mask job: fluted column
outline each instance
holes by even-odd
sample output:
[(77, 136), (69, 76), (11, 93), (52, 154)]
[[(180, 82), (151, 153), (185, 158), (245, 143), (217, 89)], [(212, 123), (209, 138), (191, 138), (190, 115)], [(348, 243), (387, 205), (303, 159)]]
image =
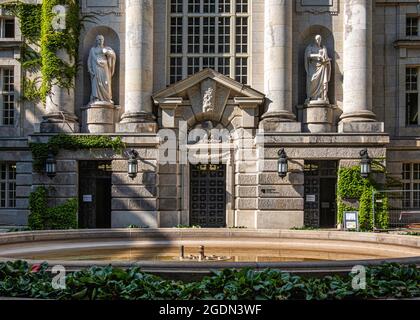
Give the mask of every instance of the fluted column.
[(263, 119), (274, 118), (279, 121), (291, 121), (295, 119), (292, 109), (292, 32), (293, 1), (265, 0), (265, 43), (264, 48), (265, 52), (264, 81), (268, 107), (267, 112), (263, 115)]
[(153, 0), (125, 0), (125, 11), (126, 22), (125, 53), (125, 112), (117, 129), (120, 133), (126, 131), (130, 132), (153, 131), (151, 127), (144, 124), (149, 124), (154, 123), (154, 118), (152, 108), (153, 80), (153, 4)]
[(344, 0), (344, 41), (343, 72), (344, 76), (343, 91), (344, 96), (343, 101), (343, 114), (341, 117), (342, 122), (370, 122), (375, 120), (375, 115), (372, 111), (372, 29), (372, 0)]

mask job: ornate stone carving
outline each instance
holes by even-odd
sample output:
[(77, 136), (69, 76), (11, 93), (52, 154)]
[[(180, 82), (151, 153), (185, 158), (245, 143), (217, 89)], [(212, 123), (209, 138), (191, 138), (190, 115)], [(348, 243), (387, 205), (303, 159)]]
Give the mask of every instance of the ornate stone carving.
[(208, 88), (204, 95), (203, 100), (203, 112), (210, 112), (214, 111), (214, 107), (213, 103), (214, 97), (214, 92), (212, 88)]
[(122, 1), (118, 0), (83, 0), (82, 5), (82, 14), (93, 14), (99, 16), (113, 15), (120, 16), (122, 15), (122, 9), (121, 5)]
[(204, 81), (203, 81), (201, 85), (202, 96), (203, 102), (202, 108), (203, 112), (214, 112), (215, 110), (215, 99), (216, 83), (212, 80), (208, 79)]
[(300, 13), (309, 12), (307, 13), (318, 14), (323, 14), (328, 13), (332, 15), (338, 15), (339, 11), (339, 0), (296, 0), (296, 12)]

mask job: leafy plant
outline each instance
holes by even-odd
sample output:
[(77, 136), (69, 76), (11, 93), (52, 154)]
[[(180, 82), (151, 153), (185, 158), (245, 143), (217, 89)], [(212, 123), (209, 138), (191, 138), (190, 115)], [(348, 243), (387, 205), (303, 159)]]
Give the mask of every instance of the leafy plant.
[(307, 231), (314, 230), (318, 230), (320, 229), (315, 227), (309, 226), (305, 226), (301, 227), (294, 227), (289, 230), (295, 230), (299, 231), (300, 229), (300, 231), (309, 230)]
[[(80, 17), (78, 0), (43, 0), (41, 4), (29, 4), (22, 1), (11, 1), (0, 4), (0, 7), (8, 10), (18, 18), (19, 20), (24, 42), (21, 49), (21, 57), (20, 61), (24, 72), (23, 87), (23, 91), (22, 96), (24, 100), (35, 101), (40, 99), (45, 103), (47, 97), (51, 92), (52, 85), (56, 85), (62, 88), (69, 89), (74, 87), (74, 80), (78, 70), (78, 55), (79, 39), (84, 19)], [(67, 9), (66, 13), (65, 30), (55, 30), (53, 22), (56, 17), (53, 8), (57, 5), (65, 5)], [(63, 60), (58, 54), (64, 50), (69, 57), (68, 61)], [(38, 71), (41, 71), (41, 78), (37, 77)]]
[(64, 204), (54, 207), (48, 207), (48, 190), (44, 187), (38, 187), (35, 191), (30, 194), (29, 203), (30, 214), (28, 220), (28, 225), (31, 230), (52, 230), (75, 229), (77, 228), (77, 219), (78, 203), (77, 199), (69, 199)]
[[(360, 168), (357, 166), (347, 168), (341, 168), (339, 171), (339, 176), (337, 188), (338, 218), (339, 223), (343, 223), (343, 216), (345, 211), (359, 211), (359, 223), (361, 231), (368, 231), (373, 229), (373, 206), (372, 202), (373, 192), (384, 188), (371, 179), (362, 179), (360, 172)], [(381, 202), (375, 203), (375, 226), (383, 229), (387, 228), (389, 224), (388, 199), (386, 195), (382, 195)], [(357, 200), (359, 203), (359, 207), (345, 201), (348, 199)], [(377, 171), (381, 170), (381, 167), (377, 166)]]
[(62, 134), (54, 136), (46, 143), (30, 143), (29, 146), (33, 155), (34, 161), (34, 169), (37, 171), (41, 171), (43, 167), (49, 151), (50, 150), (56, 155), (58, 154), (60, 149), (72, 150), (104, 148), (109, 148), (121, 153), (125, 146), (120, 137), (113, 138), (105, 136), (77, 135), (77, 136)]
[(138, 268), (131, 268), (126, 270), (110, 267), (94, 267), (67, 274), (66, 280), (66, 289), (54, 290), (51, 285), (52, 274), (48, 271), (46, 264), (31, 266), (22, 261), (0, 263), (0, 296), (7, 297), (26, 297), (42, 299), (81, 300), (192, 300), (200, 299), (223, 300), (276, 300), (299, 299), (311, 300), (393, 298), (409, 298), (420, 297), (420, 271), (414, 266), (406, 266), (394, 264), (388, 264), (367, 268), (366, 273), (366, 290), (354, 290), (352, 284), (353, 276), (329, 276), (321, 278), (302, 277), (270, 269), (259, 271), (248, 269), (215, 271), (212, 275), (204, 278), (200, 281), (187, 283), (179, 281), (166, 280), (150, 274), (144, 273)]

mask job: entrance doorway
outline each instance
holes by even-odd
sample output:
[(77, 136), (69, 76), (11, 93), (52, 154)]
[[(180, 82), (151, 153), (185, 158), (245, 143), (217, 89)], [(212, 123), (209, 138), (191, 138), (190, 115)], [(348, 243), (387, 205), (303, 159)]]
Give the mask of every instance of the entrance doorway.
[(111, 188), (112, 166), (110, 161), (79, 161), (79, 228), (86, 228), (90, 229), (101, 228), (111, 228)]
[(305, 161), (305, 213), (304, 218), (305, 226), (319, 228), (336, 228), (336, 223), (337, 210), (336, 199), (337, 171), (338, 165), (336, 161)]
[(190, 165), (190, 224), (208, 228), (219, 228), (226, 227), (226, 165), (224, 164), (216, 165), (208, 164)]

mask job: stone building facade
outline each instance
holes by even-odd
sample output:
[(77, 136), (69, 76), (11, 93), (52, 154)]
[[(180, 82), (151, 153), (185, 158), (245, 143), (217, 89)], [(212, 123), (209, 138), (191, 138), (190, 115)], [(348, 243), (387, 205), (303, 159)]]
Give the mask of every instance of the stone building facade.
[[(97, 19), (86, 24), (80, 39), (80, 69), (74, 90), (69, 93), (55, 87), (54, 103), (48, 102), (46, 106), (20, 101), (21, 69), (19, 61), (21, 38), (18, 22), (0, 11), (0, 86), (1, 94), (0, 139), (0, 225), (26, 225), (28, 216), (29, 194), (39, 185), (50, 185), (51, 205), (59, 204), (71, 197), (79, 198), (79, 226), (88, 228), (137, 226), (170, 227), (181, 225), (198, 225), (215, 227), (282, 228), (300, 227), (304, 225), (334, 227), (336, 223), (335, 189), (339, 167), (360, 164), (359, 151), (367, 147), (370, 157), (383, 160), (390, 174), (404, 181), (406, 187), (420, 190), (420, 101), (418, 97), (420, 90), (420, 2), (408, 0), (129, 0), (80, 0), (82, 15), (95, 15)], [(134, 179), (127, 175), (128, 153), (120, 154), (111, 150), (60, 151), (57, 157), (57, 174), (53, 179), (33, 170), (33, 158), (28, 146), (29, 142), (44, 142), (61, 131), (74, 135), (103, 135), (122, 138), (128, 148), (139, 152), (139, 173)], [(105, 43), (116, 53), (116, 67), (112, 82), (113, 105), (90, 105), (91, 81), (87, 67), (89, 53), (98, 35), (104, 35)], [(328, 104), (312, 105), (306, 103), (305, 49), (320, 34), (331, 58), (331, 76), (328, 89)], [(289, 172), (285, 178), (279, 176), (277, 167), (279, 152), (284, 147), (289, 160)], [(230, 132), (228, 140), (208, 134), (197, 140), (197, 132), (211, 133), (215, 128)], [(161, 161), (169, 154), (175, 156), (169, 162)]]

